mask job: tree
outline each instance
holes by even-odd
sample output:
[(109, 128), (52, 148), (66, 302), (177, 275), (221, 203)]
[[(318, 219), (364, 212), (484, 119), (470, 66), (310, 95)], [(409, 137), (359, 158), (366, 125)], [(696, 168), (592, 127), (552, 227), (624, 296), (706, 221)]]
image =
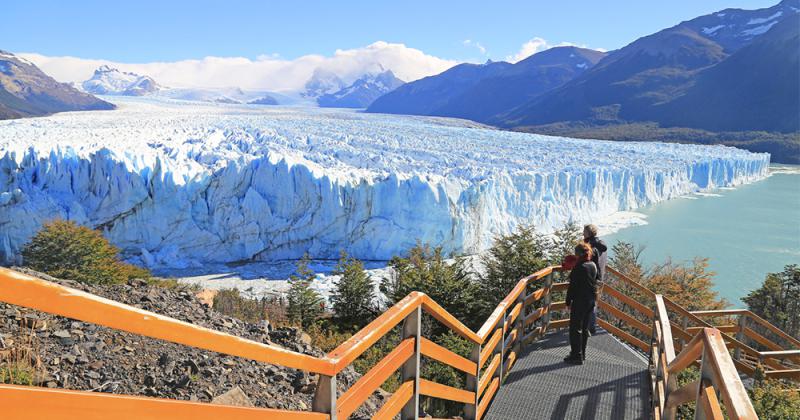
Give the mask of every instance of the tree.
[(558, 265), (562, 262), (564, 257), (570, 255), (574, 254), (574, 250), (577, 243), (582, 240), (582, 233), (583, 229), (577, 224), (573, 222), (569, 222), (561, 228), (555, 231), (546, 250), (548, 261), (550, 265)]
[(316, 321), (323, 311), (323, 300), (319, 293), (311, 288), (311, 283), (315, 280), (316, 276), (314, 272), (309, 268), (310, 258), (307, 253), (298, 262), (295, 275), (290, 276), (289, 282), (290, 286), (287, 296), (288, 305), (287, 314), (291, 322), (300, 323), (305, 329)]
[(645, 275), (645, 271), (641, 262), (641, 255), (644, 251), (644, 247), (637, 246), (627, 242), (617, 241), (612, 247), (609, 259), (609, 264), (624, 275), (637, 281), (641, 281)]
[(724, 299), (717, 299), (718, 293), (713, 290), (714, 283), (713, 278), (716, 273), (708, 270), (708, 258), (695, 258), (689, 266), (676, 264), (670, 258), (664, 263), (653, 267), (645, 278), (644, 285), (657, 294), (662, 295), (691, 311), (700, 310), (714, 310), (726, 308), (730, 304)]
[(548, 262), (548, 250), (552, 248), (553, 242), (548, 241), (545, 237), (537, 233), (532, 226), (520, 226), (516, 231), (508, 235), (496, 237), (492, 246), (481, 258), (484, 269), (479, 278), (481, 293), (480, 305), (483, 320), (491, 313), (499, 302), (512, 290), (519, 280), (547, 266)]
[(151, 276), (147, 270), (121, 261), (118, 256), (119, 250), (108, 241), (99, 231), (77, 225), (74, 221), (55, 220), (44, 224), (41, 229), (22, 250), (24, 265), (30, 268), (55, 277), (93, 284), (107, 284), (122, 283), (130, 279), (140, 277), (147, 278)]
[(800, 297), (800, 267), (794, 264), (785, 266), (783, 271), (778, 273), (771, 273), (767, 275), (761, 287), (749, 293), (743, 300), (750, 310), (794, 337), (800, 338)]
[[(407, 257), (396, 256), (391, 259), (389, 265), (392, 269), (392, 275), (381, 280), (380, 289), (386, 296), (390, 306), (414, 291), (424, 292), (428, 295), (445, 309), (466, 324), (472, 326), (477, 322), (474, 313), (476, 306), (477, 286), (471, 278), (465, 259), (459, 257), (449, 261), (443, 256), (441, 247), (434, 248), (419, 243), (410, 250)], [(433, 327), (435, 331), (441, 331), (441, 327)]]
[(331, 294), (330, 299), (334, 314), (340, 321), (348, 326), (356, 326), (360, 327), (372, 320), (376, 313), (375, 303), (376, 299), (374, 286), (373, 282), (365, 271), (362, 262), (357, 259), (350, 257), (342, 250), (337, 266), (331, 274), (340, 276), (335, 289)]

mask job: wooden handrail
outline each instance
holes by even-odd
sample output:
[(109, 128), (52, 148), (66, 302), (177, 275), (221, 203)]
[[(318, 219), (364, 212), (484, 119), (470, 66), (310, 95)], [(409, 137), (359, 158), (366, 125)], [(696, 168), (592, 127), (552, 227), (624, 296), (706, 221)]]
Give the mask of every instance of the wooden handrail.
[[(667, 314), (665, 300), (661, 295), (655, 294), (655, 310), (656, 318), (654, 322), (653, 349), (650, 361), (654, 394), (652, 400), (653, 418), (674, 419), (678, 405), (695, 400), (695, 411), (704, 414), (704, 418), (723, 419), (720, 403), (716, 396), (717, 391), (721, 394), (729, 419), (754, 419), (758, 418), (729, 353), (721, 332), (714, 328), (703, 328), (690, 342), (686, 344), (680, 354), (675, 356), (671, 331), (672, 327)], [(699, 357), (701, 361), (701, 380), (679, 389), (676, 385), (676, 378), (679, 372), (693, 364)], [(693, 397), (691, 386), (695, 389)]]
[[(425, 294), (413, 291), (324, 357), (315, 357), (243, 339), (193, 325), (5, 269), (0, 268), (0, 301), (159, 339), (250, 359), (319, 373), (320, 377), (314, 402), (314, 412), (292, 412), (285, 418), (344, 418), (353, 412), (390, 376), (399, 369), (402, 373), (402, 385), (377, 413), (376, 418), (391, 418), (402, 411), (402, 417), (415, 416), (419, 394), (465, 403), (467, 418), (481, 418), (516, 360), (520, 345), (552, 329), (566, 327), (570, 319), (550, 320), (553, 312), (566, 309), (564, 302), (552, 302), (551, 293), (566, 289), (568, 283), (556, 283), (552, 280), (562, 268), (553, 265), (520, 280), (502, 300), (476, 333)], [(629, 306), (654, 323), (654, 328), (601, 299), (598, 304), (600, 308), (629, 326), (658, 337), (651, 349), (663, 360), (658, 369), (666, 381), (700, 357), (715, 373), (709, 382), (716, 387), (725, 387), (723, 402), (728, 405), (730, 399), (742, 397), (729, 370), (735, 364), (751, 370), (743, 361), (731, 361), (727, 351), (720, 355), (719, 343), (733, 345), (754, 356), (768, 361), (798, 359), (798, 352), (783, 350), (762, 353), (711, 328), (701, 317), (714, 316), (704, 313), (694, 314), (653, 292), (609, 267), (609, 272), (656, 302), (654, 310), (606, 283), (602, 292)], [(336, 376), (393, 329), (401, 325), (403, 331), (400, 344), (339, 397), (337, 394)], [(420, 316), (423, 311), (452, 331), (471, 342), (475, 348), (470, 359), (460, 356), (420, 335)], [(419, 356), (451, 366), (467, 375), (467, 389), (455, 388), (422, 379), (419, 375)], [(651, 346), (602, 319), (597, 319), (600, 326), (643, 351), (650, 352)], [(694, 337), (669, 321), (667, 307), (702, 327)], [(10, 388), (3, 385), (0, 389), (0, 400), (27, 395), (38, 401), (45, 391), (32, 393), (25, 387)], [(669, 395), (674, 395), (672, 403), (686, 397), (671, 386), (660, 386), (665, 392), (663, 407), (670, 407)], [(681, 339), (691, 340), (679, 355), (674, 354), (672, 328)], [(120, 404), (139, 404), (140, 400), (162, 407), (150, 398), (121, 396), (132, 399)], [(774, 377), (794, 377), (795, 371), (788, 369), (772, 370)], [(544, 284), (530, 295), (526, 295), (529, 286), (544, 279)], [(727, 409), (737, 414), (748, 407), (737, 403)], [(187, 413), (206, 404), (191, 403)], [(534, 310), (531, 305), (539, 301), (542, 306)], [(740, 311), (739, 316), (751, 316)]]
[(333, 374), (334, 366), (331, 361), (288, 350), (274, 345), (269, 345), (244, 339), (181, 321), (64, 286), (4, 268), (0, 268), (0, 301), (140, 335), (258, 361), (276, 364), (323, 374)]

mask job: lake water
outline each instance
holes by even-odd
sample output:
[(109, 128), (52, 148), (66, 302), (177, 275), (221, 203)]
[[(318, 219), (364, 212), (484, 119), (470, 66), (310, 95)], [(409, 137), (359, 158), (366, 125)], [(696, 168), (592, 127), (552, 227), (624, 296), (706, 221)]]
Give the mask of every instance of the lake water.
[(604, 237), (610, 245), (619, 240), (645, 246), (642, 258), (646, 264), (663, 262), (669, 256), (675, 261), (688, 261), (697, 256), (709, 258), (710, 269), (717, 273), (715, 278), (716, 290), (736, 307), (745, 307), (740, 299), (762, 283), (767, 273), (781, 271), (786, 264), (800, 264), (800, 166), (773, 165), (770, 176), (764, 180), (732, 189), (721, 189), (657, 204), (636, 211), (646, 216), (647, 224), (624, 229)]

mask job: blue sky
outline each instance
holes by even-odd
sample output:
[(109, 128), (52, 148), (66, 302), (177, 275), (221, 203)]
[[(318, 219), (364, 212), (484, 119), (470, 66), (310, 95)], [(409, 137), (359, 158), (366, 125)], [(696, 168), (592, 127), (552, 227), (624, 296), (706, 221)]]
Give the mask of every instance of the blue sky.
[(110, 60), (122, 63), (172, 61), (210, 56), (255, 58), (264, 55), (276, 55), (287, 60), (308, 54), (332, 55), (337, 49), (357, 48), (379, 41), (404, 44), (434, 56), (457, 61), (500, 60), (517, 53), (526, 41), (539, 36), (552, 44), (567, 42), (597, 48), (616, 49), (639, 37), (697, 16), (730, 7), (753, 9), (771, 6), (778, 1), (742, 0), (599, 1), (405, 1), (401, 2), (317, 1), (176, 1), (166, 0), (117, 3), (113, 1), (35, 1), (11, 0), (2, 7), (3, 23), (0, 27), (0, 48), (16, 52), (30, 52), (50, 56), (68, 56)]

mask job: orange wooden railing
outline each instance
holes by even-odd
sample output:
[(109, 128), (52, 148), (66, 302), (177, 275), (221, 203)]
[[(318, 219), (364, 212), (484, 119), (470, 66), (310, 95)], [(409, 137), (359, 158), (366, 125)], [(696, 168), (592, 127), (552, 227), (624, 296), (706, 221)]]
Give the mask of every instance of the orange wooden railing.
[[(723, 339), (723, 333), (713, 328), (704, 328), (690, 341), (686, 344), (680, 354), (675, 354), (672, 330), (663, 296), (655, 295), (656, 307), (650, 355), (652, 407), (654, 420), (674, 419), (678, 405), (695, 401), (696, 418), (724, 419), (721, 408), (724, 405), (728, 419), (758, 419)], [(700, 379), (677, 388), (677, 376), (683, 370), (700, 359)]]
[[(523, 339), (529, 340), (552, 328), (565, 326), (568, 320), (550, 321), (550, 312), (563, 308), (563, 303), (550, 303), (551, 290), (564, 290), (566, 284), (553, 284), (553, 275), (561, 268), (549, 267), (519, 281), (477, 332), (471, 330), (422, 292), (411, 293), (324, 357), (315, 357), (244, 339), (187, 323), (0, 267), (0, 301), (145, 336), (226, 354), (313, 372), (320, 375), (311, 412), (221, 406), (210, 404), (140, 397), (6, 385), (0, 385), (0, 404), (13, 419), (18, 415), (33, 418), (56, 416), (63, 419), (112, 418), (116, 420), (147, 418), (321, 418), (347, 418), (387, 379), (399, 370), (402, 378), (401, 386), (383, 405), (375, 417), (388, 419), (400, 414), (402, 418), (418, 418), (419, 395), (464, 403), (467, 418), (481, 418), (516, 360)], [(397, 325), (402, 325), (402, 342), (341, 395), (337, 395), (337, 375)], [(474, 344), (474, 351), (469, 359), (462, 357), (422, 336), (421, 319), (423, 311)], [(467, 389), (459, 389), (420, 378), (419, 368), (422, 356), (447, 365), (467, 374)], [(527, 309), (541, 300), (544, 305), (533, 312)], [(528, 294), (530, 286), (541, 282), (543, 287)]]
[[(568, 326), (569, 318), (553, 319), (553, 315), (567, 308), (563, 301), (553, 302), (553, 297), (566, 290), (567, 283), (554, 281), (564, 275), (558, 266), (546, 268), (520, 280), (475, 333), (422, 292), (411, 293), (324, 357), (315, 357), (229, 335), (183, 322), (9, 270), (0, 268), (0, 301), (155, 338), (231, 355), (317, 373), (319, 378), (311, 412), (218, 406), (209, 404), (139, 397), (0, 385), (0, 404), (19, 414), (35, 418), (55, 415), (66, 419), (107, 418), (114, 416), (115, 420), (139, 418), (246, 418), (258, 416), (262, 418), (348, 418), (391, 376), (400, 371), (401, 385), (376, 413), (375, 418), (418, 418), (420, 395), (463, 403), (466, 419), (482, 418), (516, 360), (522, 346), (551, 330)], [(658, 310), (628, 295), (610, 283), (603, 285), (598, 307), (607, 319), (598, 319), (599, 325), (619, 338), (646, 353), (651, 351), (651, 344), (618, 326), (622, 325), (637, 332), (640, 337), (652, 337), (657, 330), (651, 324), (658, 319)], [(401, 343), (341, 395), (337, 394), (337, 375), (398, 325), (402, 330)], [(421, 321), (423, 312), (472, 343), (473, 351), (469, 358), (462, 357), (422, 336)], [(466, 388), (460, 389), (420, 378), (420, 362), (423, 357), (450, 366), (466, 375)], [(636, 290), (655, 299), (655, 294), (609, 267), (610, 274)], [(665, 306), (709, 329), (701, 318), (664, 298)], [(760, 352), (761, 360), (792, 359), (795, 355)], [(672, 323), (671, 328), (680, 338), (690, 342), (694, 336)], [(750, 355), (760, 353), (725, 335)]]

